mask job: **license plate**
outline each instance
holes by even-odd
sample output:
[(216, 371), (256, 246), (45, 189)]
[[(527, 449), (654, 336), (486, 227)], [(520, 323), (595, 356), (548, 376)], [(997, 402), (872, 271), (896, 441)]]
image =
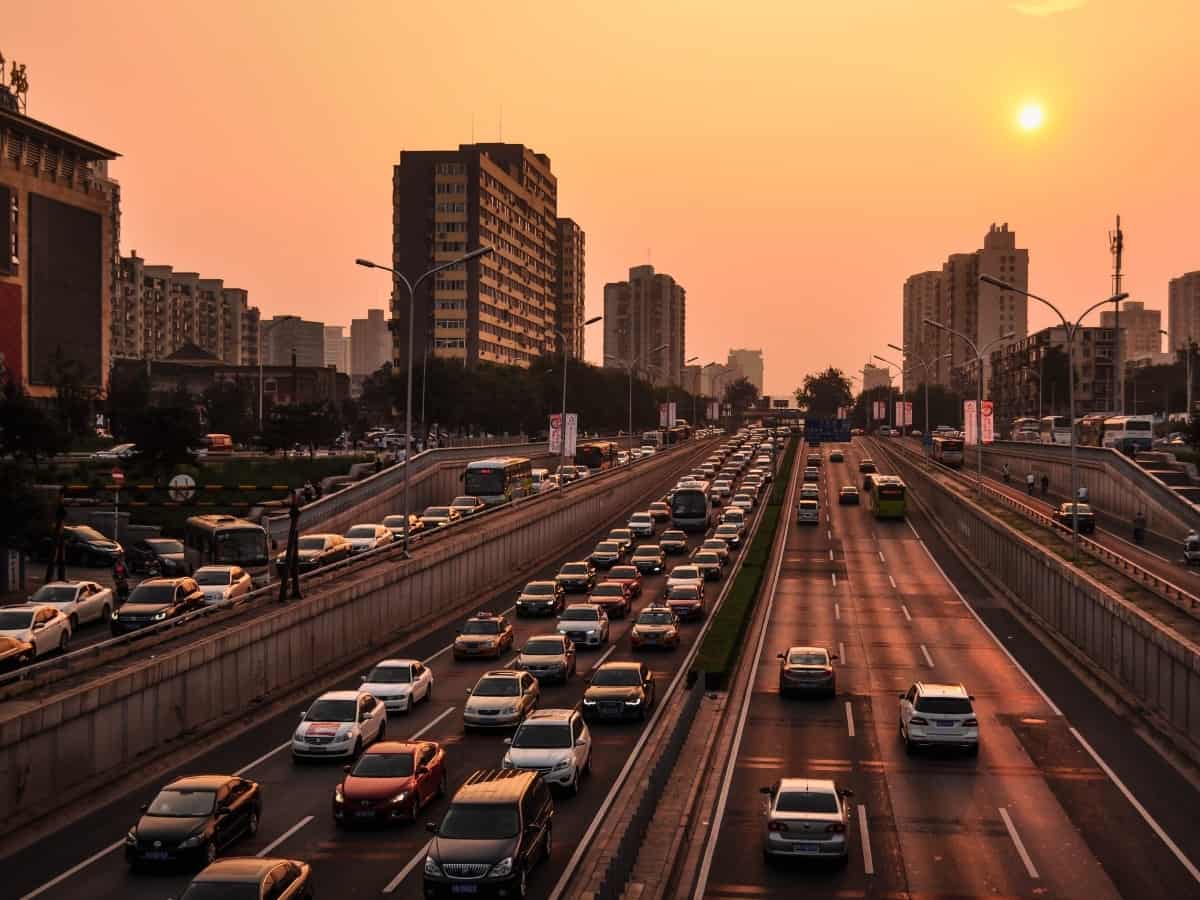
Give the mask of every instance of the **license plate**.
[(147, 860), (166, 860), (170, 858), (170, 854), (165, 851), (147, 851), (144, 855)]
[(814, 843), (801, 843), (797, 845), (797, 852), (804, 853), (819, 853), (819, 846)]
[(367, 810), (369, 811), (356, 811), (355, 816), (359, 818), (374, 818), (374, 811)]
[(451, 884), (451, 893), (458, 894), (473, 894), (477, 893), (477, 885), (473, 884)]
[(945, 727), (953, 727), (956, 723), (952, 720), (937, 720), (936, 723), (938, 726)]

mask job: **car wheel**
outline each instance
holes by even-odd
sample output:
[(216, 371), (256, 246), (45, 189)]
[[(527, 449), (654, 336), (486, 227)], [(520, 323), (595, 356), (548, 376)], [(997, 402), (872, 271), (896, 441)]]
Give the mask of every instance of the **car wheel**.
[(430, 682), (427, 687), (424, 697), (424, 702), (428, 703), (432, 701), (433, 697), (433, 684), (434, 683)]
[(111, 617), (111, 607), (106, 603), (102, 608), (100, 616), (100, 622), (108, 622)]
[(578, 768), (574, 774), (573, 779), (568, 788), (569, 794), (572, 796), (577, 796), (579, 792), (580, 773)]
[(78, 629), (79, 624), (77, 615), (73, 613), (69, 617), (69, 622), (72, 633), (73, 632)]
[(257, 834), (259, 827), (259, 814), (258, 810), (252, 810), (249, 817), (247, 825), (247, 834), (252, 837)]
[(848, 865), (849, 861), (849, 853), (845, 853), (837, 859), (836, 864), (839, 868), (844, 868)]
[(590, 775), (592, 771), (592, 760), (590, 751), (589, 751), (585, 760), (582, 770), (584, 775)]
[(973, 757), (978, 756), (979, 750), (979, 746), (978, 742), (977, 742), (968, 748), (968, 755)]
[(552, 850), (552, 829), (549, 823), (547, 824), (543, 848), (544, 857), (545, 861), (550, 859)]
[(58, 644), (58, 649), (59, 653), (67, 653), (68, 635), (66, 631), (65, 631), (60, 634), (60, 638)]

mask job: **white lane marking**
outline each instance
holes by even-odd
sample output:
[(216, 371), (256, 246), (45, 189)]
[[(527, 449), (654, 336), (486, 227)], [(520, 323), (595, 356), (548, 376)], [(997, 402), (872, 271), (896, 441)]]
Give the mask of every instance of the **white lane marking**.
[(927, 665), (931, 668), (935, 667), (933, 661), (925, 644), (921, 644), (920, 648)]
[(409, 739), (414, 742), (428, 732), (449, 715), (455, 711), (456, 707), (452, 706), (444, 711), (416, 732)]
[(271, 852), (299, 830), (304, 827), (314, 819), (314, 815), (308, 815), (302, 819), (257, 853), (256, 856), (260, 858), (268, 856)]
[(519, 657), (519, 654), (514, 656), (505, 663), (504, 668), (510, 669)]
[(845, 706), (848, 735), (851, 738), (855, 737), (855, 726), (853, 714), (852, 705), (850, 701), (846, 701)]
[(827, 536), (829, 540), (832, 540), (832, 531), (831, 529), (827, 529)]
[(831, 547), (828, 552), (829, 552), (829, 557), (830, 561), (834, 561), (835, 557), (834, 555), (834, 551)]
[(427, 658), (422, 661), (424, 665), (428, 666), (436, 659), (443, 654), (452, 649), (453, 643), (442, 648)]
[(592, 672), (596, 671), (603, 662), (613, 653), (616, 648), (616, 644), (610, 644), (607, 650), (594, 662), (589, 671)]
[(905, 522), (913, 532), (922, 548), (942, 576), (947, 585), (952, 589), (958, 598), (969, 611), (978, 623), (1007, 657), (1011, 663), (1037, 692), (1056, 716), (1063, 716), (1062, 711), (983, 620), (943, 569), (909, 520)]
[(1191, 861), (1129, 789), (1098, 753), (1075, 727), (1069, 727), (1069, 731), (1079, 742), (1153, 831), (1162, 841), (1193, 878), (1200, 884), (1200, 869)]
[(47, 882), (21, 897), (20, 900), (30, 900), (43, 894), (88, 866), (123, 846), (124, 841), (120, 840), (106, 847)]
[(901, 607), (903, 613), (908, 622), (912, 622), (912, 617), (910, 613), (905, 604), (902, 604)]
[(406, 878), (410, 873), (418, 864), (422, 863), (428, 851), (431, 842), (427, 842), (418, 852), (400, 871), (383, 889), (382, 893), (392, 893)]
[(844, 642), (839, 642), (839, 660), (843, 666), (847, 663), (847, 659)]
[(859, 804), (858, 809), (858, 815), (860, 831), (860, 843), (862, 850), (865, 875), (874, 875), (874, 868), (867, 819), (867, 814), (865, 806)]
[(835, 616), (835, 620), (840, 620), (840, 609), (839, 604), (835, 601), (834, 608)]
[(837, 586), (837, 577), (836, 573), (831, 573), (832, 584), (834, 588), (835, 587)]
[(1031, 859), (1021, 838), (1006, 808), (1000, 806), (999, 813), (1023, 863), (1030, 877), (1034, 879), (1040, 879), (1039, 874)]
[(883, 553), (880, 549), (880, 551), (877, 551), (881, 563), (886, 563), (886, 561)]
[(286, 749), (291, 745), (291, 740), (279, 745), (254, 760), (233, 773), (235, 775), (240, 776), (254, 768), (274, 755)]
[(894, 577), (889, 574), (889, 581), (893, 589), (897, 589), (897, 585), (894, 579)]

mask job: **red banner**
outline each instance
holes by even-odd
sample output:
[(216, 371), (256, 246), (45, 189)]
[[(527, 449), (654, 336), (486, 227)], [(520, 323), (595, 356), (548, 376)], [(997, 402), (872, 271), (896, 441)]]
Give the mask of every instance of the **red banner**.
[(22, 319), (21, 315), (22, 291), (20, 284), (0, 282), (0, 363), (0, 367), (10, 376), (21, 382), (25, 382), (22, 348)]

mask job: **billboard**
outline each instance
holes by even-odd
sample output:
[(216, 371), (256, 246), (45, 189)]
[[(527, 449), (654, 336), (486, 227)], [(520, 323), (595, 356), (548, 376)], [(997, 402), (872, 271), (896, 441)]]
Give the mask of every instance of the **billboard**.
[(576, 454), (578, 422), (578, 414), (569, 412), (566, 416), (566, 426), (565, 430), (566, 446), (565, 452), (562, 448), (563, 432), (560, 423), (562, 418), (561, 414), (552, 414), (549, 418), (549, 454), (572, 457)]
[(670, 407), (668, 403), (659, 403), (659, 426), (665, 428), (669, 427), (673, 424), (670, 419)]
[(562, 436), (560, 424), (561, 420), (561, 414), (552, 414), (549, 418), (549, 443), (548, 452), (552, 455), (562, 455)]
[(883, 420), (887, 418), (886, 407), (886, 401), (877, 400), (872, 402), (872, 419), (877, 420)]
[(578, 414), (574, 413), (568, 413), (566, 417), (565, 437), (566, 443), (566, 448), (565, 455), (569, 457), (574, 457), (577, 449)]
[[(964, 444), (969, 445), (974, 445), (978, 443), (978, 437), (976, 417), (976, 401), (968, 400), (964, 402)], [(981, 423), (984, 443), (994, 443), (993, 401), (984, 401), (981, 408)]]
[(716, 401), (711, 401), (708, 403), (707, 418), (710, 421), (717, 421), (720, 417), (720, 404)]

